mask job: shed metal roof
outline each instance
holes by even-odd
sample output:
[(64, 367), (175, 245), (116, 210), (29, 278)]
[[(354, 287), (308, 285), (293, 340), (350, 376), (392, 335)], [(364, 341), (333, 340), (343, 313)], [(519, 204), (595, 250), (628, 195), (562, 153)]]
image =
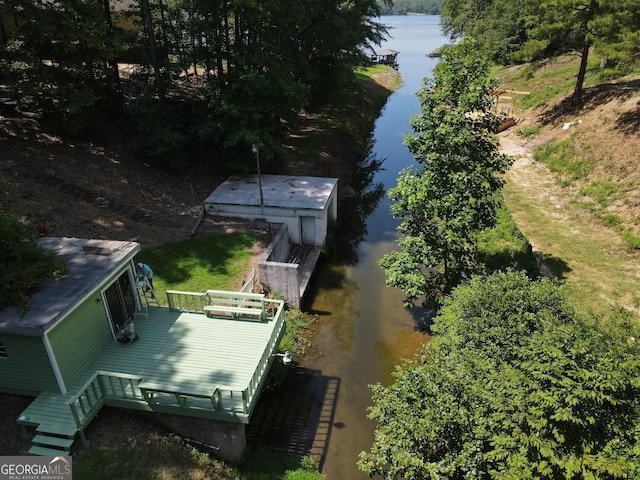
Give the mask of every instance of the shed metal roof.
[(45, 282), (29, 301), (30, 306), (24, 316), (14, 307), (0, 311), (0, 333), (5, 332), (25, 335), (40, 336), (58, 320), (62, 318), (87, 296), (100, 287), (105, 278), (115, 271), (125, 262), (131, 259), (140, 249), (140, 245), (135, 242), (71, 238), (43, 237), (36, 242), (47, 250), (55, 251), (66, 266), (66, 273), (62, 279)]
[[(264, 206), (295, 209), (306, 209), (321, 210), (325, 208), (330, 197), (338, 182), (338, 178), (276, 175), (266, 174), (261, 177)], [(230, 177), (224, 182), (205, 200), (205, 204), (217, 204), (255, 206), (260, 206), (260, 192), (258, 176), (254, 175), (238, 175)]]
[(375, 52), (375, 55), (378, 56), (386, 57), (387, 56), (392, 56), (397, 54), (401, 52), (390, 49), (382, 49), (384, 50), (379, 50)]

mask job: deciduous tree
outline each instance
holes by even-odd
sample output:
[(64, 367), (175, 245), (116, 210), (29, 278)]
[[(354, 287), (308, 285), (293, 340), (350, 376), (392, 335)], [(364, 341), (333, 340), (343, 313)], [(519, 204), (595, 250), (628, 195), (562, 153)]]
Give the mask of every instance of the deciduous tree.
[(617, 320), (577, 319), (566, 309), (560, 287), (548, 280), (531, 281), (523, 273), (507, 272), (485, 277), (476, 277), (467, 285), (456, 288), (435, 320), (435, 328), (440, 334), (432, 344), (424, 345), (416, 357), (402, 365), (395, 374), (395, 383), (388, 387), (372, 385), (373, 401), (369, 416), (377, 422), (374, 441), (370, 451), (361, 455), (359, 467), (369, 475), (380, 475), (386, 479), (466, 478), (483, 479), (532, 478), (554, 480), (560, 478), (589, 479), (640, 478), (638, 468), (638, 434), (640, 422), (640, 366), (636, 329), (622, 313)]
[(462, 280), (474, 272), (476, 267), (475, 233), (495, 225), (498, 194), (503, 184), (502, 175), (511, 161), (498, 152), (494, 132), (498, 119), (492, 112), (492, 93), (497, 85), (489, 76), (487, 59), (478, 51), (476, 42), (467, 38), (457, 46), (446, 51), (440, 64), (436, 67), (434, 79), (427, 79), (425, 85), (418, 93), (422, 112), (410, 120), (414, 133), (404, 139), (419, 166), (407, 169), (402, 172), (397, 185), (388, 192), (393, 201), (392, 214), (402, 220), (398, 229), (404, 236), (398, 241), (399, 250), (386, 255), (380, 262), (386, 273), (387, 285), (400, 288), (405, 294), (407, 306), (425, 294), (428, 301), (447, 293)]

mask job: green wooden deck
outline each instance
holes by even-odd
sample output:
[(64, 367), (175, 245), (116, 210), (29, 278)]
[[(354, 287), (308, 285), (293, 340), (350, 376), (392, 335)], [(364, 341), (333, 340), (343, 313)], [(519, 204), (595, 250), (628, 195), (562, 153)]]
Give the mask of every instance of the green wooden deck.
[[(37, 431), (63, 436), (72, 435), (83, 429), (103, 405), (248, 423), (284, 328), (284, 310), (282, 302), (274, 301), (264, 321), (240, 319), (175, 310), (165, 307), (149, 307), (149, 318), (136, 318), (135, 327), (140, 339), (132, 344), (120, 344), (114, 340), (70, 387), (66, 395), (43, 392), (21, 414), (18, 423), (36, 427)], [(77, 412), (75, 418), (70, 403)]]

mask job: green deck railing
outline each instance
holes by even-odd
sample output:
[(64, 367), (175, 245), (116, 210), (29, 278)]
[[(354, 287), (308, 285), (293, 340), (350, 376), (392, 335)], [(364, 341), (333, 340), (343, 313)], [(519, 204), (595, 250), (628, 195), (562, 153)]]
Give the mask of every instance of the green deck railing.
[(89, 379), (79, 390), (79, 392), (68, 402), (73, 416), (76, 427), (79, 431), (83, 430), (95, 416), (104, 405), (106, 397), (111, 397), (142, 400), (143, 396), (138, 386), (141, 380), (140, 376), (126, 374), (113, 372), (96, 371)]
[(274, 324), (274, 328), (256, 369), (253, 374), (248, 386), (242, 393), (242, 400), (243, 410), (246, 414), (251, 411), (257, 401), (259, 393), (266, 379), (269, 367), (273, 361), (273, 356), (276, 352), (281, 339), (284, 333), (285, 322), (284, 301), (270, 299), (265, 301), (265, 307), (267, 312), (272, 311)]
[(203, 313), (204, 311), (206, 293), (187, 292), (174, 290), (167, 290), (166, 292), (169, 309), (193, 313)]
[[(236, 292), (229, 292), (229, 296), (238, 299), (244, 295), (249, 299), (259, 299), (262, 306), (264, 320), (275, 322), (272, 332), (248, 385), (244, 390), (236, 390), (223, 385), (218, 386), (210, 391), (197, 390), (186, 387), (147, 383), (141, 376), (114, 372), (96, 371), (69, 402), (70, 407), (77, 429), (81, 432), (104, 405), (107, 398), (113, 398), (146, 402), (149, 406), (160, 405), (172, 407), (201, 409), (236, 416), (248, 416), (254, 407), (283, 333), (285, 323), (284, 304), (282, 300), (266, 299), (255, 294), (240, 294)], [(176, 291), (167, 291), (170, 307), (190, 312), (205, 313), (206, 294)], [(216, 291), (216, 296), (222, 292)]]
[(191, 313), (224, 312), (255, 315), (260, 312), (260, 318), (266, 318), (268, 313), (273, 312), (281, 302), (277, 300), (266, 299), (264, 294), (225, 291), (219, 290), (208, 290), (203, 293), (172, 290), (167, 290), (166, 292), (169, 309), (178, 310)]

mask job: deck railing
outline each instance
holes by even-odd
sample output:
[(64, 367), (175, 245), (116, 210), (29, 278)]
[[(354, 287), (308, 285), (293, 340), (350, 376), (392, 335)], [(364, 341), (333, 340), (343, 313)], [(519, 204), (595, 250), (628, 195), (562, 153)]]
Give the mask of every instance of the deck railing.
[[(280, 340), (284, 332), (285, 317), (284, 310), (284, 301), (263, 298), (264, 321), (274, 321), (273, 330), (247, 387), (243, 390), (233, 389), (223, 385), (218, 386), (211, 391), (205, 391), (174, 386), (146, 383), (141, 376), (112, 372), (99, 371), (93, 374), (69, 403), (77, 429), (81, 430), (90, 422), (104, 404), (106, 398), (113, 398), (142, 401), (152, 404), (174, 407), (205, 409), (213, 412), (238, 416), (248, 416), (254, 407)], [(167, 291), (170, 307), (190, 312), (203, 313), (206, 302), (206, 293), (201, 294), (191, 292)], [(243, 294), (236, 292), (228, 292), (236, 299), (243, 296), (254, 298), (256, 294)]]
[(244, 297), (248, 299), (254, 299), (260, 297), (264, 314), (264, 320), (275, 322), (273, 330), (256, 368), (247, 387), (243, 390), (236, 390), (220, 384), (213, 392), (192, 391), (160, 385), (143, 384), (144, 396), (148, 402), (170, 404), (186, 408), (198, 405), (220, 412), (236, 415), (247, 415), (251, 412), (266, 378), (269, 367), (273, 360), (273, 356), (284, 332), (285, 317), (284, 310), (284, 301), (265, 298), (261, 295), (235, 292), (211, 291), (204, 293), (187, 292), (171, 290), (167, 292), (170, 308), (197, 313), (205, 313), (205, 307), (209, 302), (208, 297), (214, 293), (219, 296), (225, 293), (236, 302)]
[(173, 290), (168, 290), (166, 291), (169, 309), (177, 310), (194, 313), (203, 313), (203, 308), (205, 304), (205, 293), (188, 292)]
[[(267, 300), (266, 311), (272, 310), (273, 320), (275, 323), (272, 333), (247, 388), (242, 392), (241, 399), (243, 413), (248, 413), (252, 411), (254, 405), (258, 398), (258, 395), (266, 379), (269, 368), (273, 360), (273, 355), (276, 353), (278, 345), (284, 333), (285, 320), (284, 307), (284, 301), (276, 300)], [(235, 405), (234, 396), (231, 394), (232, 405)], [(226, 391), (230, 390), (222, 389)]]
[(206, 313), (206, 308), (219, 301), (226, 304), (235, 306), (240, 308), (245, 300), (248, 303), (255, 303), (259, 302), (264, 312), (264, 318), (269, 319), (274, 318), (278, 309), (283, 302), (279, 300), (269, 299), (262, 294), (224, 291), (220, 290), (209, 290), (203, 293), (172, 290), (166, 290), (169, 308), (173, 310), (178, 310), (191, 313)]
[(77, 428), (81, 430), (87, 425), (104, 405), (106, 397), (112, 397), (142, 400), (143, 396), (138, 386), (141, 380), (140, 376), (129, 375), (121, 373), (98, 371), (92, 375), (86, 383), (82, 386), (77, 394), (68, 402)]

